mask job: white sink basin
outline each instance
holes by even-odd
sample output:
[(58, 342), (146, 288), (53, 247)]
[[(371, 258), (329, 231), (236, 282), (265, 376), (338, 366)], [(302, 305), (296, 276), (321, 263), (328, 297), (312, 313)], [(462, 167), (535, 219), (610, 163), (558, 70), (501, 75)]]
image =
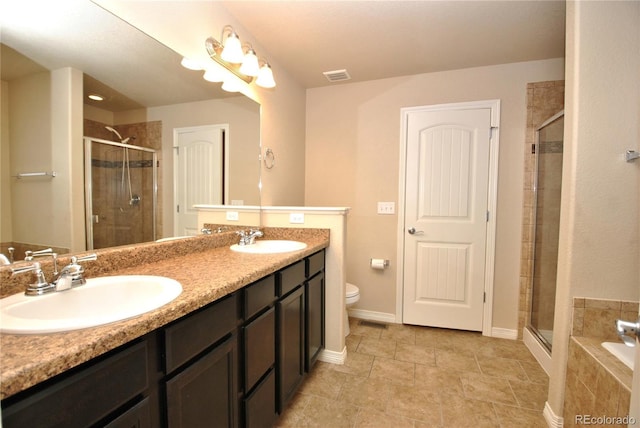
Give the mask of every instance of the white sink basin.
[(288, 252), (300, 250), (306, 248), (307, 244), (303, 242), (287, 240), (256, 240), (254, 244), (246, 245), (240, 246), (242, 245), (235, 244), (230, 247), (231, 250), (244, 253), (259, 254), (270, 254)]
[(14, 334), (39, 334), (68, 331), (101, 325), (134, 317), (158, 308), (168, 303), (181, 294), (182, 290), (180, 283), (172, 279), (158, 276), (130, 276), (113, 276), (88, 279), (86, 284), (69, 290), (38, 296), (27, 296), (19, 294), (0, 299), (0, 332)]

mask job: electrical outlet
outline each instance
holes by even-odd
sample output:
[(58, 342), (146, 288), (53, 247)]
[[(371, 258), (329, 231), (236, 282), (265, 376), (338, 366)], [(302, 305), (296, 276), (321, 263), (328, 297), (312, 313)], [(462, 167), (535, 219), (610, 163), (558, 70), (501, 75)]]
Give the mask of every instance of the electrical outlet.
[(304, 213), (290, 213), (290, 220), (289, 220), (291, 224), (302, 224), (305, 222), (304, 217)]
[(226, 214), (226, 220), (233, 221), (238, 221), (239, 219), (239, 213), (236, 211), (227, 211)]
[(383, 215), (391, 215), (395, 214), (395, 202), (378, 202), (377, 207), (377, 213)]

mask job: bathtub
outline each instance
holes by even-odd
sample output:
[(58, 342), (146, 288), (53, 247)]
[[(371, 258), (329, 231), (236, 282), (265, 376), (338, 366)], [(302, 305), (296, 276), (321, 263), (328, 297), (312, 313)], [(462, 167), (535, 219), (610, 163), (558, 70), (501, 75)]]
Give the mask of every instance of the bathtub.
[(631, 369), (634, 370), (634, 360), (636, 348), (627, 346), (623, 343), (609, 342), (603, 342), (602, 345), (604, 348), (610, 352)]

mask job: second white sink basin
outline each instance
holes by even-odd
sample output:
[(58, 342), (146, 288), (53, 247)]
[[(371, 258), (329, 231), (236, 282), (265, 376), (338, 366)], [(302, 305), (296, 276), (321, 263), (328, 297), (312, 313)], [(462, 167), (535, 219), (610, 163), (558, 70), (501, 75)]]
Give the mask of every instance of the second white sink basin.
[(39, 334), (68, 331), (101, 325), (134, 317), (158, 308), (174, 300), (182, 291), (182, 285), (173, 279), (157, 276), (146, 276), (129, 275), (92, 278), (88, 279), (86, 284), (69, 290), (38, 296), (27, 296), (19, 294), (0, 299), (0, 329), (1, 333), (20, 334)]
[(303, 242), (288, 240), (256, 240), (254, 244), (246, 245), (241, 245), (235, 244), (230, 247), (231, 250), (238, 252), (256, 254), (270, 254), (288, 252), (301, 250), (307, 247), (307, 244)]

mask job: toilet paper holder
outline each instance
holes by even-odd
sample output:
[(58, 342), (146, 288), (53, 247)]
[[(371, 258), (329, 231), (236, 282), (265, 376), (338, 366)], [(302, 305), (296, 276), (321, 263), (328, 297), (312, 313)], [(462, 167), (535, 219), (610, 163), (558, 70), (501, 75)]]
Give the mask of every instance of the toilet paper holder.
[(370, 261), (370, 267), (374, 269), (385, 269), (390, 266), (389, 265), (389, 260), (387, 259), (381, 259), (371, 258)]

